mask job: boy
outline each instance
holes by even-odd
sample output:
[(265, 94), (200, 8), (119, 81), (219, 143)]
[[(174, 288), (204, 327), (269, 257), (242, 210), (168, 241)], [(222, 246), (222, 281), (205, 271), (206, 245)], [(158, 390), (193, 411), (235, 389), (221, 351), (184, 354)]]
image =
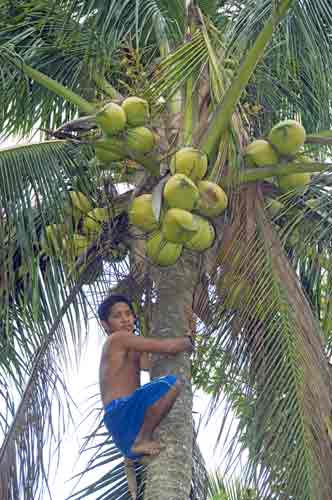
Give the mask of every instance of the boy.
[(102, 401), (105, 409), (104, 422), (106, 427), (113, 437), (114, 442), (126, 457), (135, 460), (144, 455), (157, 455), (160, 451), (160, 444), (152, 438), (155, 429), (170, 410), (178, 396), (183, 384), (181, 380), (174, 375), (170, 375), (156, 379), (140, 388), (140, 358), (142, 353), (160, 353), (175, 354), (181, 352), (191, 353), (193, 349), (193, 344), (191, 336), (163, 339), (145, 338), (134, 335), (135, 315), (131, 302), (125, 297), (120, 295), (113, 295), (106, 299), (99, 307), (98, 314), (104, 328), (109, 337), (106, 341), (103, 348), (100, 365), (100, 388)]

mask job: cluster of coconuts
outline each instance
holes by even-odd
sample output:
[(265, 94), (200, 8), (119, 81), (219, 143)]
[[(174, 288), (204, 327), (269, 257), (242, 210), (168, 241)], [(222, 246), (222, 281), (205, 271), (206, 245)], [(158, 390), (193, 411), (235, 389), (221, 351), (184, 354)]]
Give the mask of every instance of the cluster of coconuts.
[(95, 142), (95, 149), (96, 157), (99, 162), (99, 166), (103, 169), (109, 169), (111, 162), (121, 161), (133, 154), (147, 154), (151, 152), (155, 146), (156, 138), (155, 133), (145, 126), (150, 117), (149, 106), (147, 101), (141, 98), (133, 96), (124, 99), (121, 105), (111, 102), (104, 106), (96, 115), (96, 121), (103, 133), (103, 137), (99, 139)]
[[(259, 139), (252, 142), (245, 150), (244, 155), (247, 166), (252, 167), (260, 167), (276, 165), (286, 161), (297, 161), (301, 163), (309, 161), (308, 159), (299, 153), (305, 142), (306, 134), (304, 127), (298, 122), (294, 120), (286, 120), (279, 123), (272, 128), (268, 136), (267, 140)], [(311, 177), (310, 173), (296, 173), (278, 177), (278, 181), (279, 187), (282, 192), (295, 191), (299, 193), (303, 193), (310, 182)]]
[(160, 220), (156, 218), (153, 208), (151, 194), (143, 194), (134, 199), (129, 211), (129, 219), (132, 224), (148, 234), (146, 246), (146, 251), (148, 256), (154, 264), (161, 266), (173, 266), (185, 248), (192, 251), (203, 252), (213, 245), (215, 237), (215, 228), (209, 219), (220, 215), (227, 206), (227, 197), (225, 193), (218, 185), (213, 182), (203, 179), (206, 174), (208, 165), (207, 156), (199, 150), (191, 147), (184, 147), (176, 152), (171, 159), (170, 168), (172, 174), (164, 186), (163, 193), (163, 200)]
[[(86, 252), (91, 243), (98, 239), (103, 227), (103, 224), (111, 219), (111, 214), (108, 208), (102, 207), (95, 207), (94, 209), (90, 200), (84, 193), (77, 191), (70, 191), (68, 200), (65, 205), (66, 223), (56, 224), (51, 224), (46, 226), (41, 242), (42, 252), (49, 256), (61, 258), (69, 271), (72, 269), (76, 259)], [(102, 271), (102, 263), (101, 267), (100, 271)]]

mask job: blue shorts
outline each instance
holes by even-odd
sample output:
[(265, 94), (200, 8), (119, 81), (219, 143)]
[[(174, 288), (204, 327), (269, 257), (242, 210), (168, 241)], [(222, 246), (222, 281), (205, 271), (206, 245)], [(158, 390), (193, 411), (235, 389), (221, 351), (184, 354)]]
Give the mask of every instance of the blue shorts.
[(111, 401), (105, 408), (105, 414), (103, 420), (106, 427), (112, 436), (114, 443), (126, 457), (134, 459), (140, 458), (139, 456), (131, 453), (130, 451), (142, 426), (147, 409), (163, 397), (177, 381), (176, 375), (169, 375), (155, 379), (134, 391), (131, 395)]

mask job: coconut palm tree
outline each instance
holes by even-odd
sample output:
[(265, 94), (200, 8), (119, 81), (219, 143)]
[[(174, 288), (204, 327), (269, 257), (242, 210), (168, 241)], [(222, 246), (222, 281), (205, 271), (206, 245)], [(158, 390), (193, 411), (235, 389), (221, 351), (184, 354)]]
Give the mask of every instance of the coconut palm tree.
[[(0, 151), (1, 261), (1, 363), (2, 429), (5, 437), (0, 453), (0, 490), (3, 498), (45, 498), (49, 462), (42, 450), (47, 437), (55, 445), (63, 430), (63, 416), (69, 402), (60, 370), (78, 348), (91, 311), (109, 291), (123, 291), (133, 299), (143, 334), (165, 337), (183, 335), (188, 327), (185, 312), (191, 306), (198, 320), (197, 349), (193, 360), (182, 354), (173, 359), (153, 356), (152, 378), (170, 372), (183, 374), (187, 381), (184, 392), (159, 431), (166, 448), (144, 471), (144, 500), (203, 498), (204, 486), (198, 487), (202, 461), (193, 450), (192, 383), (212, 394), (212, 411), (224, 396), (237, 419), (236, 437), (249, 456), (243, 484), (254, 484), (260, 497), (326, 500), (332, 498), (331, 463), (331, 381), (329, 363), (331, 343), (331, 242), (329, 152), (331, 142), (330, 89), (332, 8), (328, 0), (287, 0), (271, 1), (165, 0), (108, 2), (68, 0), (6, 1), (0, 5), (0, 127), (2, 135), (24, 137), (39, 129), (45, 136), (40, 143), (9, 148)], [(212, 220), (216, 235), (213, 246), (203, 253), (185, 250), (175, 264), (163, 268), (147, 256), (146, 235), (127, 220), (132, 201), (143, 193), (152, 193), (152, 209), (158, 225), (164, 215), (163, 190), (173, 153), (187, 145), (194, 146), (208, 156), (208, 179), (222, 187), (228, 195), (228, 209)], [(121, 103), (125, 97), (136, 95), (148, 100), (151, 110), (150, 128), (154, 131), (154, 150), (146, 154), (124, 134), (112, 140), (107, 163), (98, 151), (101, 135), (100, 111), (107, 102)], [(266, 137), (273, 125), (285, 117), (301, 121), (308, 133), (301, 155), (283, 154), (273, 162), (249, 162), (245, 147), (255, 138)], [(76, 497), (90, 496), (93, 491), (102, 492), (100, 498), (118, 498), (127, 494), (122, 464)], [(85, 213), (103, 207), (108, 216), (87, 235)], [(101, 444), (94, 460), (113, 464), (119, 457), (111, 444)], [(229, 464), (236, 463), (240, 450), (231, 439), (226, 450)], [(309, 182), (290, 182), (290, 174), (315, 173)], [(61, 417), (54, 421), (55, 404)], [(119, 184), (125, 183), (128, 188), (120, 193)], [(215, 435), (221, 435), (223, 421)]]

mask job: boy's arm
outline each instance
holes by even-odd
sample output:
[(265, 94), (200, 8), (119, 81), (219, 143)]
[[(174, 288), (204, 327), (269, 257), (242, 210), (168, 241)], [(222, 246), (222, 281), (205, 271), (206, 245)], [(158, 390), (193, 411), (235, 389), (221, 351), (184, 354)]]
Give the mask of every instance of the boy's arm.
[(112, 343), (116, 343), (123, 348), (127, 350), (131, 350), (139, 352), (153, 353), (162, 353), (175, 354), (181, 352), (192, 352), (193, 348), (190, 338), (187, 336), (172, 338), (159, 339), (153, 338), (146, 338), (130, 334), (126, 331), (121, 332), (114, 332), (112, 335)]

